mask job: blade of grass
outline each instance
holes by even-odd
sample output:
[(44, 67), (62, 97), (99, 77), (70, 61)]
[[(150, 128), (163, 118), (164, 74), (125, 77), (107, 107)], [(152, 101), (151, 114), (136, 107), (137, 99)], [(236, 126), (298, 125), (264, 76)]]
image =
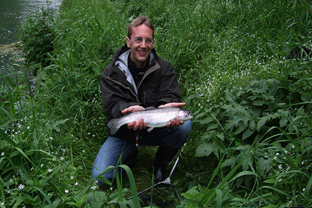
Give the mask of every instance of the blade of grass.
[[(117, 189), (119, 201), (120, 202), (122, 203), (123, 201), (122, 187), (122, 183), (120, 181), (120, 177), (122, 177), (122, 176), (118, 174), (117, 173), (115, 178), (116, 178)], [(117, 172), (117, 168), (116, 166), (115, 172)]]
[(15, 118), (16, 114), (14, 103), (11, 91), (9, 89), (8, 95), (9, 93), (9, 99), (10, 107), (10, 111), (13, 118)]
[(309, 196), (309, 194), (312, 184), (312, 175), (309, 179), (309, 180), (306, 186), (306, 191), (305, 192), (306, 196)]
[(131, 192), (133, 198), (132, 198), (134, 205), (134, 207), (139, 208), (141, 207), (139, 200), (139, 199), (136, 186), (133, 174), (131, 170), (128, 166), (124, 165), (120, 165), (117, 167), (120, 167), (124, 169), (128, 176), (130, 184)]
[(288, 197), (290, 198), (293, 197), (283, 191), (274, 187), (268, 186), (264, 186), (261, 188), (265, 189), (269, 189), (279, 193)]
[(54, 206), (50, 199), (49, 198), (46, 193), (43, 192), (40, 188), (36, 187), (33, 187), (36, 189), (41, 193), (48, 202), (51, 208), (52, 206), (54, 208)]
[(0, 185), (1, 197), (1, 201), (5, 202), (5, 196), (3, 188), (3, 186), (5, 183), (2, 179), (0, 175)]
[(215, 189), (216, 197), (216, 204), (218, 208), (221, 208), (222, 206), (222, 197), (223, 193), (222, 195), (222, 190), (218, 189)]

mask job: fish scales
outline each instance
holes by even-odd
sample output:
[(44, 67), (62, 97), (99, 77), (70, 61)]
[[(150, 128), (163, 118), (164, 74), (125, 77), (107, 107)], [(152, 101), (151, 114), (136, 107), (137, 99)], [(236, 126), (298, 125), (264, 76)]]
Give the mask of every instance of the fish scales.
[(120, 127), (127, 124), (132, 122), (133, 121), (137, 121), (143, 118), (149, 128), (148, 131), (149, 132), (154, 128), (164, 127), (173, 119), (177, 118), (184, 121), (189, 120), (193, 117), (191, 112), (185, 109), (180, 108), (176, 107), (169, 107), (165, 108), (162, 108), (147, 110), (133, 112), (126, 115), (120, 118), (112, 119), (107, 125), (110, 130), (110, 132), (112, 135), (116, 133)]

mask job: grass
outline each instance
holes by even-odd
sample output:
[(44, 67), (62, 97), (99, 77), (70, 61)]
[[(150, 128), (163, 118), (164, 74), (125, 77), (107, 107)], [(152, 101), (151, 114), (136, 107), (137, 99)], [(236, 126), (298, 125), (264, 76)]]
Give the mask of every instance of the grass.
[[(172, 181), (182, 197), (182, 202), (178, 201), (173, 190), (161, 188), (147, 194), (153, 196), (154, 206), (162, 207), (159, 200), (173, 207), (288, 206), (312, 206), (309, 197), (311, 190), (311, 153), (310, 148), (312, 140), (311, 105), (311, 60), (295, 61), (287, 59), (289, 51), (297, 45), (311, 47), (311, 4), (308, 0), (302, 1), (238, 1), (234, 0), (222, 1), (137, 1), (64, 0), (58, 17), (46, 12), (33, 14), (36, 18), (25, 22), (21, 37), (25, 53), (44, 50), (28, 35), (44, 38), (47, 49), (54, 48), (41, 54), (35, 52), (33, 62), (18, 65), (4, 63), (0, 76), (0, 136), (1, 140), (0, 155), (0, 207), (19, 207), (26, 206), (45, 207), (140, 207), (135, 193), (152, 185), (152, 164), (156, 149), (147, 147), (141, 148), (132, 172), (124, 166), (126, 174), (114, 182), (110, 190), (99, 190), (91, 177), (91, 171), (96, 154), (106, 137), (105, 117), (102, 112), (99, 82), (100, 74), (108, 64), (114, 51), (125, 44), (127, 25), (138, 15), (149, 15), (156, 27), (156, 40), (155, 47), (159, 55), (169, 60), (177, 71), (184, 100), (195, 115), (193, 128), (181, 159), (172, 177)], [(36, 77), (28, 76), (29, 71), (36, 72)]]

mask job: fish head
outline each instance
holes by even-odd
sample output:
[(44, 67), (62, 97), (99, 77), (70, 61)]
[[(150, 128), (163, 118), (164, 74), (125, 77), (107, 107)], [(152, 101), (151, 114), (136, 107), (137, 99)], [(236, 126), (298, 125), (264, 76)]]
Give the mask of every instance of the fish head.
[(185, 121), (188, 120), (192, 119), (193, 117), (192, 112), (188, 110), (184, 109), (180, 109), (178, 113), (178, 118)]

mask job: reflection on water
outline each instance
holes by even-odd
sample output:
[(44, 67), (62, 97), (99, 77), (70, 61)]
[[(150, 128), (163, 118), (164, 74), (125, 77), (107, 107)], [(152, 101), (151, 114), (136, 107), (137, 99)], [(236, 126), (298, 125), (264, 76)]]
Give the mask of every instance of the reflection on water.
[(0, 44), (7, 44), (17, 42), (17, 37), (18, 27), (29, 13), (37, 10), (40, 8), (46, 8), (57, 9), (61, 3), (62, 0), (5, 0), (0, 0)]

